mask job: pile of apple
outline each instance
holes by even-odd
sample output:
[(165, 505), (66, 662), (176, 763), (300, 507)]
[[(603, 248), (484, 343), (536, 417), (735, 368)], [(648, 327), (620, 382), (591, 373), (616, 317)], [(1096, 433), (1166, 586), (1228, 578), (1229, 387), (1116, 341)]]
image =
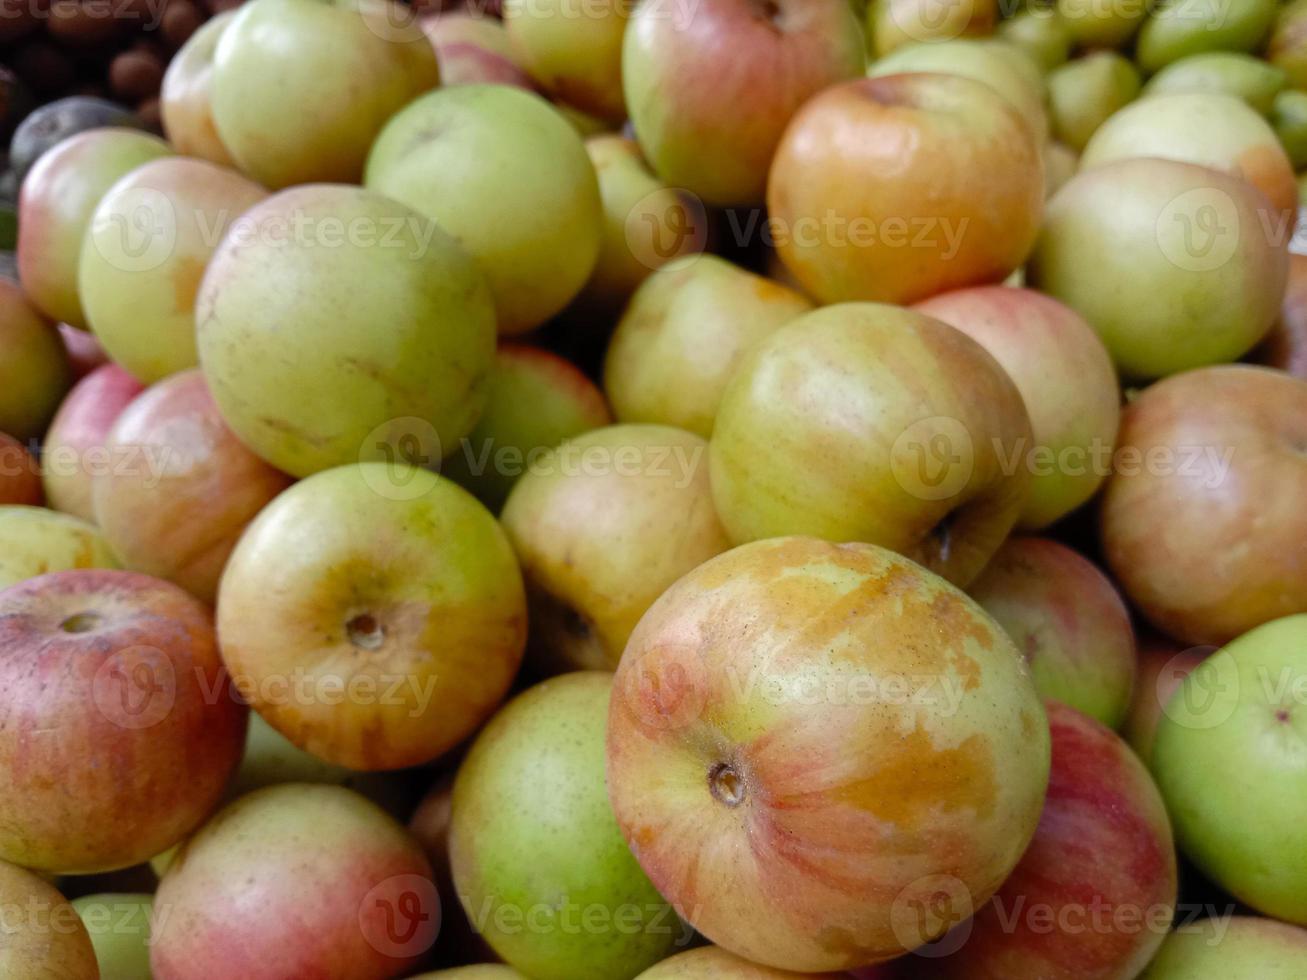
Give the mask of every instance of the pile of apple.
[(1307, 975), (1307, 259), (1295, 255), (1299, 165), (1307, 164), (1307, 2), (1074, 0), (1003, 10), (995, 0), (578, 0), (509, 0), (500, 19), (475, 10), (421, 17), (389, 0), (252, 0), (193, 34), (162, 83), (166, 140), (131, 128), (88, 128), (43, 152), (21, 185), (16, 280), (0, 278), (0, 971), (4, 980), (506, 980), (782, 980), (802, 975), (888, 980), (1303, 980)]

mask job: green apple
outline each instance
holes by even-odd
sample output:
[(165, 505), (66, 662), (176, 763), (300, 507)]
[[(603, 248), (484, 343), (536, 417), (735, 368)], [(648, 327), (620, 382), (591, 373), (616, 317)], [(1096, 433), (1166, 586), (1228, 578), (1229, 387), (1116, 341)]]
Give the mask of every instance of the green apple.
[(390, 120), (374, 145), (367, 163), (366, 186), (423, 212), (457, 240), (482, 266), (494, 297), (501, 335), (519, 334), (532, 329), (559, 312), (581, 290), (595, 266), (603, 237), (603, 208), (594, 168), (577, 133), (546, 101), (531, 93), (505, 85), (465, 85), (436, 91), (414, 101)]
[(1072, 42), (1070, 33), (1056, 12), (1050, 7), (1032, 5), (1000, 23), (997, 32), (999, 37), (1025, 50), (1046, 73), (1067, 61), (1070, 56)]
[(84, 240), (78, 270), (79, 291), (85, 317), (110, 358), (138, 379), (148, 384), (197, 365), (194, 304), (204, 271), (226, 231), (239, 216), (267, 196), (263, 188), (232, 170), (205, 161), (181, 157), (166, 157), (140, 166), (117, 182), (99, 202)]
[(1269, 62), (1285, 72), (1291, 85), (1298, 88), (1307, 88), (1307, 0), (1292, 0), (1279, 7), (1274, 26), (1266, 50), (1266, 57)]
[(1270, 115), (1274, 99), (1287, 83), (1287, 75), (1283, 70), (1257, 57), (1236, 52), (1210, 52), (1186, 57), (1172, 63), (1153, 76), (1144, 87), (1144, 95), (1157, 95), (1181, 92), (1212, 92), (1241, 98), (1262, 115)]
[(713, 505), (703, 438), (668, 426), (618, 424), (576, 437), (537, 459), (514, 487), (500, 518), (522, 565), (530, 599), (533, 657), (549, 667), (613, 669), (633, 628), (654, 600), (680, 576), (731, 546)]
[(0, 861), (0, 905), (8, 914), (0, 947), (0, 975), (23, 980), (100, 980), (102, 974), (97, 966), (96, 952), (88, 933), (74, 909), (54, 887), (30, 871)]
[(1113, 3), (1102, 0), (1056, 0), (1055, 9), (1070, 33), (1075, 46), (1082, 49), (1123, 48), (1132, 39), (1153, 6), (1148, 0), (1117, 0)]
[(1277, 0), (1227, 0), (1218, 7), (1213, 6), (1212, 0), (1165, 0), (1153, 12), (1141, 29), (1136, 42), (1135, 56), (1140, 68), (1151, 74), (1187, 56), (1212, 51), (1252, 52), (1260, 49), (1274, 22), (1278, 7)]
[(1275, 321), (1289, 272), (1286, 242), (1267, 234), (1270, 205), (1264, 195), (1238, 177), (1175, 160), (1140, 158), (1119, 160), (1082, 170), (1049, 203), (1043, 231), (1026, 271), (1032, 285), (1077, 310), (1100, 335), (1122, 374), (1135, 379), (1157, 378), (1192, 368), (1236, 359), (1256, 345)]
[(473, 260), (434, 223), (399, 202), (362, 188), (320, 184), (283, 191), (251, 209), (233, 226), (207, 268), (196, 303), (198, 351), (205, 378), (225, 421), (242, 441), (275, 467), (298, 477), (353, 461), (403, 458), (410, 463), (435, 462), (471, 430), (485, 405), (495, 340), (493, 304), (483, 277)]
[(117, 568), (119, 563), (98, 528), (80, 518), (35, 506), (8, 505), (0, 507), (0, 589), (49, 572), (80, 568)]
[(1060, 66), (1048, 76), (1049, 111), (1053, 136), (1078, 152), (1082, 151), (1090, 138), (1103, 122), (1138, 96), (1141, 84), (1139, 72), (1129, 60), (1114, 51), (1097, 51)]
[(1270, 120), (1280, 141), (1291, 163), (1295, 169), (1307, 166), (1307, 92), (1299, 89), (1287, 89), (1279, 93), (1274, 100)]
[(1170, 933), (1156, 956), (1138, 980), (1299, 980), (1307, 974), (1307, 930), (1272, 920), (1242, 915), (1207, 919), (1181, 927)]
[(958, 2), (942, 2), (938, 0), (870, 0), (866, 14), (867, 32), (875, 55), (881, 57), (905, 45), (926, 42), (945, 41), (962, 36), (985, 36), (992, 33), (1000, 12), (1000, 4), (995, 0), (962, 0)]
[(527, 980), (523, 975), (510, 967), (497, 964), (479, 964), (427, 972), (415, 976), (410, 980)]
[(843, 973), (801, 974), (760, 965), (735, 955), (718, 946), (706, 946), (679, 953), (651, 967), (639, 975), (638, 980), (805, 980), (840, 980), (850, 975)]
[(23, 181), (19, 202), (18, 270), (25, 291), (33, 304), (51, 318), (84, 329), (87, 325), (78, 294), (78, 268), (84, 236), (99, 200), (118, 179), (142, 164), (173, 152), (160, 138), (132, 129), (108, 128), (87, 131), (69, 138), (41, 156)]
[(218, 135), (212, 109), (212, 95), (215, 53), (221, 36), (237, 13), (232, 9), (219, 13), (200, 26), (174, 55), (163, 77), (159, 98), (163, 129), (170, 143), (183, 155), (203, 159), (222, 166), (235, 167), (236, 163)]
[(356, 182), (361, 178), (369, 147), (390, 117), (413, 98), (437, 86), (439, 74), (435, 52), (410, 11), (387, 0), (255, 0), (244, 4), (218, 40), (213, 65), (211, 104), (218, 135), (240, 168), (260, 183), (277, 190), (298, 183), (323, 181)]
[(504, 960), (536, 980), (627, 980), (662, 958), (689, 936), (632, 856), (614, 818), (605, 783), (605, 735), (614, 678), (607, 672), (579, 671), (545, 681), (512, 700), (482, 730), (460, 767), (453, 792), (450, 850), (454, 883), (469, 920)]
[(154, 915), (153, 895), (145, 894), (104, 893), (87, 895), (75, 899), (71, 904), (88, 930), (102, 977), (114, 980), (151, 980), (150, 959), (151, 926)]
[(540, 455), (564, 441), (612, 422), (601, 391), (579, 369), (563, 358), (542, 349), (520, 344), (501, 344), (490, 379), (488, 405), (476, 426), (441, 463), (441, 473), (473, 492), (492, 512), (499, 513), (514, 483)]
[(1156, 733), (1152, 766), (1174, 822), (1179, 846), (1206, 875), (1242, 902), (1262, 913), (1297, 924), (1307, 924), (1307, 825), (1299, 818), (1307, 800), (1307, 671), (1302, 655), (1307, 639), (1307, 613), (1267, 622), (1231, 642), (1192, 671), (1166, 706)]
[[(1051, 141), (1044, 146), (1044, 164), (1046, 196), (1051, 197), (1075, 175), (1079, 165), (1079, 155), (1065, 144), (1055, 141)], [(1016, 270), (1013, 275), (1019, 274), (1020, 270)]]
[(612, 122), (619, 123), (627, 118), (622, 89), (622, 45), (626, 25), (634, 4), (627, 0), (595, 0), (583, 5), (573, 0), (507, 0), (503, 7), (504, 26), (527, 71), (552, 97)]
[(651, 276), (634, 294), (610, 341), (604, 365), (604, 385), (617, 417), (621, 422), (672, 425), (709, 438), (727, 381), (748, 348), (792, 319), (813, 309), (812, 302), (793, 289), (745, 270), (717, 256), (706, 255), (680, 259)]
[(0, 380), (0, 430), (24, 442), (42, 435), (73, 382), (72, 374), (65, 346), (56, 327), (35, 308), (18, 285), (9, 279), (0, 277)]

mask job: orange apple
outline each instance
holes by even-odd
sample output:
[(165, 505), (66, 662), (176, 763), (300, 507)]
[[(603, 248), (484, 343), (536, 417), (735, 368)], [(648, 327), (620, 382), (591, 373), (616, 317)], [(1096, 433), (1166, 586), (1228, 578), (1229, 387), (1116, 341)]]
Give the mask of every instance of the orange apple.
[(169, 140), (179, 153), (229, 167), (235, 166), (235, 162), (218, 134), (213, 118), (212, 97), (214, 59), (219, 40), (235, 15), (236, 10), (228, 10), (218, 14), (198, 28), (171, 60), (164, 75), (159, 96), (163, 127)]

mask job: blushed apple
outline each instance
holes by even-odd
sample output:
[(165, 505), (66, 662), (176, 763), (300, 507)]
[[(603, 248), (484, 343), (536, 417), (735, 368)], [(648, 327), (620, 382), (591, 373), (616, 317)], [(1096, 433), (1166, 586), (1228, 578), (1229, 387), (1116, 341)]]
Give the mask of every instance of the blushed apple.
[(421, 25), (435, 49), (440, 68), (441, 84), (446, 87), (465, 84), (490, 83), (512, 85), (531, 90), (536, 86), (520, 63), (504, 24), (500, 19), (469, 10), (422, 18)]
[(245, 738), (246, 708), (235, 699), (219, 655), (208, 608), (174, 585), (131, 572), (75, 569), (36, 577), (0, 592), (0, 645), (7, 653), (0, 665), (0, 767), (8, 789), (0, 803), (0, 823), (10, 829), (0, 840), (0, 859), (53, 873), (87, 873), (129, 867), (158, 854), (194, 830), (211, 813), (237, 764)]
[(801, 974), (760, 965), (741, 958), (718, 946), (706, 946), (679, 953), (662, 961), (640, 974), (637, 980), (801, 980), (805, 977), (815, 980), (837, 980), (848, 975), (829, 973), (817, 974), (807, 973)]
[(1097, 51), (1076, 59), (1052, 71), (1048, 77), (1049, 112), (1052, 135), (1078, 152), (1082, 152), (1095, 131), (1111, 116), (1139, 95), (1141, 84), (1139, 70), (1127, 59), (1115, 51)]
[(4, 352), (0, 364), (0, 430), (20, 440), (35, 439), (43, 433), (73, 381), (64, 345), (56, 328), (36, 310), (18, 285), (6, 278), (0, 277), (0, 348)]
[(179, 153), (229, 167), (237, 165), (218, 134), (212, 108), (214, 61), (219, 39), (236, 14), (235, 10), (226, 10), (217, 14), (199, 27), (171, 59), (163, 77), (159, 97), (163, 128), (169, 141)]
[(714, 507), (703, 438), (665, 425), (616, 425), (586, 433), (539, 457), (513, 488), (500, 519), (523, 568), (530, 600), (533, 657), (554, 669), (614, 668), (638, 620), (667, 587), (699, 564), (731, 547)]
[(48, 572), (83, 568), (116, 568), (118, 564), (106, 540), (95, 526), (76, 517), (35, 506), (0, 506), (0, 590)]
[(11, 864), (0, 862), (0, 903), (10, 914), (5, 929), (5, 941), (0, 944), (0, 973), (6, 976), (28, 980), (100, 980), (101, 976), (90, 937), (74, 909), (57, 889), (37, 875)]
[(702, 0), (687, 7), (672, 0), (655, 0), (638, 5), (628, 24), (623, 49), (622, 75), (626, 101), (636, 136), (658, 175), (671, 186), (685, 188), (713, 207), (760, 204), (766, 193), (768, 170), (788, 122), (804, 102), (828, 86), (863, 74), (866, 58), (863, 30), (846, 0)]
[(1040, 146), (1024, 119), (991, 87), (966, 77), (921, 73), (870, 78), (831, 87), (808, 102), (795, 116), (778, 148), (769, 181), (768, 202), (777, 251), (807, 292), (825, 303), (858, 300), (910, 303), (952, 288), (1002, 280), (1024, 261), (1037, 235), (1043, 204), (1043, 173)]
[(1146, 96), (1187, 92), (1205, 92), (1228, 95), (1241, 98), (1262, 115), (1269, 115), (1274, 99), (1288, 82), (1284, 71), (1257, 57), (1237, 52), (1208, 52), (1183, 58), (1167, 66), (1151, 77), (1143, 89)]
[(637, 626), (617, 671), (608, 726), (608, 785), (618, 824), (653, 885), (707, 938), (734, 953), (766, 965), (803, 972), (847, 969), (893, 958), (935, 937), (952, 924), (934, 899), (941, 887), (956, 886), (979, 909), (1016, 865), (1038, 823), (1049, 773), (1048, 722), (1020, 655), (998, 625), (963, 593), (901, 555), (867, 544), (832, 544), (807, 538), (781, 538), (745, 545), (703, 564), (663, 594)]
[(1114, 473), (1103, 495), (1100, 528), (1106, 560), (1133, 605), (1163, 632), (1189, 644), (1222, 643), (1270, 620), (1307, 610), (1307, 569), (1293, 544), (1307, 535), (1307, 513), (1294, 502), (1307, 492), (1307, 461), (1301, 449), (1307, 440), (1307, 382), (1265, 367), (1220, 366), (1181, 374), (1147, 388), (1124, 412)]
[(611, 122), (620, 123), (626, 118), (622, 87), (622, 46), (628, 19), (635, 5), (629, 0), (604, 0), (578, 5), (575, 0), (505, 0), (502, 19), (511, 43), (529, 74), (554, 98)]
[(84, 895), (74, 900), (72, 905), (88, 931), (102, 977), (118, 980), (151, 980), (150, 962), (151, 923), (154, 917), (153, 895), (145, 894), (108, 893)]
[(505, 85), (465, 85), (436, 91), (411, 103), (390, 120), (372, 148), (367, 165), (366, 186), (424, 213), (455, 238), (482, 267), (494, 297), (500, 333), (513, 336), (531, 330), (563, 309), (579, 293), (596, 265), (603, 233), (603, 211), (597, 178), (579, 134), (547, 103), (535, 94)]
[(1303, 380), (1307, 380), (1307, 256), (1291, 253), (1288, 283), (1279, 318), (1262, 344), (1253, 354), (1257, 362), (1281, 369)]
[(79, 263), (83, 238), (99, 200), (117, 180), (141, 164), (171, 154), (171, 148), (158, 137), (131, 129), (108, 128), (87, 131), (69, 138), (41, 156), (23, 181), (19, 201), (18, 268), (24, 290), (33, 304), (50, 317), (84, 329), (87, 325), (77, 291)]
[(43, 503), (40, 465), (23, 443), (6, 433), (0, 432), (0, 505), (16, 505), (39, 506)]
[(261, 511), (241, 538), (224, 572), (216, 605), (223, 656), (241, 693), (283, 736), (326, 761), (361, 770), (398, 769), (431, 761), (472, 733), (505, 695), (520, 663), (526, 636), (525, 601), (520, 574), (508, 541), (491, 514), (466, 491), (424, 469), (367, 462), (324, 471), (294, 485)]
[(1050, 72), (1066, 62), (1070, 58), (1072, 38), (1069, 31), (1056, 12), (1050, 7), (1031, 5), (1001, 22), (997, 28), (997, 36), (1025, 50), (1036, 62), (1045, 73)]
[(1219, 919), (1207, 919), (1171, 933), (1140, 980), (1230, 980), (1234, 978), (1253, 980), (1298, 980), (1307, 969), (1307, 930), (1281, 922), (1244, 915)]
[(1271, 29), (1278, 10), (1277, 0), (1237, 0), (1224, 7), (1219, 16), (1213, 17), (1212, 7), (1204, 5), (1205, 0), (1174, 0), (1156, 7), (1144, 23), (1136, 40), (1135, 57), (1142, 69), (1151, 74), (1187, 56), (1212, 51), (1250, 52), (1259, 50)]
[(1139, 664), (1134, 693), (1122, 732), (1123, 736), (1146, 765), (1151, 763), (1153, 747), (1158, 724), (1169, 701), (1184, 680), (1216, 648), (1204, 646), (1186, 648), (1162, 637), (1141, 642), (1139, 650)]
[(285, 190), (255, 206), (234, 224), (208, 266), (196, 303), (198, 350), (205, 378), (227, 424), (244, 443), (277, 468), (298, 477), (358, 460), (394, 460), (398, 455), (410, 463), (433, 462), (471, 430), (484, 407), (494, 351), (494, 311), (485, 280), (473, 260), (435, 224), (404, 205), (362, 188), (323, 184)]
[(749, 272), (717, 256), (703, 255), (678, 260), (651, 276), (633, 295), (610, 340), (604, 364), (604, 387), (620, 422), (672, 425), (709, 438), (726, 384), (748, 348), (789, 321), (813, 308), (811, 301), (789, 287)]
[(870, 0), (866, 20), (871, 48), (879, 58), (910, 43), (939, 42), (963, 36), (986, 36), (992, 33), (999, 18), (999, 4), (994, 0), (964, 0), (960, 2), (942, 2), (938, 0)]

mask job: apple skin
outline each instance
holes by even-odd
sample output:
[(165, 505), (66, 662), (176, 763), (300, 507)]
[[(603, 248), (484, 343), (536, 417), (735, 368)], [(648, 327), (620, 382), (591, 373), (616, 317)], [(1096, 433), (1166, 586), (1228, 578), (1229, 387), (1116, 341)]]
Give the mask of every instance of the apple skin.
[[(252, 450), (279, 469), (298, 477), (354, 461), (402, 458), (410, 463), (433, 462), (471, 430), (487, 400), (487, 382), (494, 356), (495, 328), (491, 296), (474, 261), (446, 234), (416, 212), (373, 191), (339, 185), (308, 185), (279, 193), (251, 209), (229, 233), (208, 266), (196, 304), (198, 350), (207, 383), (228, 425)], [(340, 247), (316, 247), (332, 225), (354, 231)], [(304, 232), (288, 235), (286, 222), (300, 222)]]
[(1124, 723), (1131, 701), (1137, 666), (1135, 638), (1126, 605), (1107, 576), (1080, 554), (1050, 538), (1009, 538), (968, 592), (1003, 627), (1026, 659), (1040, 695), (1062, 702), (1114, 730)]
[(843, 973), (801, 974), (760, 965), (741, 958), (717, 946), (706, 946), (679, 953), (651, 967), (639, 975), (635, 980), (804, 980), (840, 980), (848, 975)]
[(227, 230), (240, 215), (268, 196), (261, 187), (232, 170), (201, 160), (168, 156), (140, 166), (114, 184), (97, 205), (84, 241), (78, 268), (79, 293), (87, 321), (111, 359), (141, 381), (151, 383), (198, 364), (195, 334), (195, 299), (207, 265)]
[(627, 118), (622, 86), (622, 54), (624, 34), (633, 5), (629, 0), (603, 0), (580, 7), (572, 0), (506, 0), (503, 9), (504, 27), (527, 72), (554, 98), (608, 121), (619, 124)]
[(1199, 924), (1170, 933), (1157, 956), (1141, 976), (1140, 980), (1297, 980), (1307, 971), (1307, 930), (1284, 923), (1250, 916), (1232, 916), (1220, 922), (1216, 929), (1222, 931), (1219, 941)]
[(1013, 528), (1024, 507), (1031, 478), (1028, 466), (1006, 467), (1004, 459), (1032, 443), (1030, 423), (1018, 389), (991, 355), (968, 336), (924, 314), (878, 304), (845, 304), (802, 315), (752, 347), (732, 377), (721, 403), (709, 448), (713, 496), (721, 519), (734, 543), (792, 534), (806, 534), (834, 541), (860, 540), (897, 550), (964, 588), (977, 576)]
[(1083, 151), (1093, 135), (1105, 121), (1139, 96), (1141, 85), (1139, 70), (1128, 59), (1114, 51), (1097, 51), (1076, 59), (1054, 70), (1048, 77), (1049, 112), (1053, 136), (1079, 153)]
[(6, 278), (0, 278), (0, 348), (5, 352), (0, 367), (0, 430), (24, 442), (41, 436), (72, 383), (71, 371), (63, 342), (56, 328), (37, 311), (18, 285)]
[(90, 936), (74, 909), (53, 885), (23, 868), (0, 862), (0, 902), (15, 921), (5, 927), (5, 942), (0, 945), (0, 975), (26, 980), (100, 980), (101, 975)]
[(6, 433), (0, 432), (0, 505), (14, 505), (41, 506), (43, 499), (40, 465), (23, 443)]
[(200, 26), (174, 55), (163, 77), (159, 98), (164, 133), (178, 153), (228, 167), (235, 167), (236, 163), (219, 136), (213, 117), (212, 104), (214, 61), (219, 39), (235, 16), (236, 10), (227, 10), (216, 15)]
[[(1293, 168), (1272, 127), (1253, 109), (1237, 97), (1206, 92), (1189, 92), (1149, 96), (1118, 111), (1098, 129), (1085, 147), (1081, 160), (1081, 169), (1089, 169), (1111, 161), (1139, 157), (1157, 157), (1201, 165), (1241, 177), (1263, 192), (1273, 207), (1285, 213), (1284, 238), (1291, 232), (1298, 208), (1297, 186)], [(1264, 238), (1276, 229), (1266, 230)]]
[(1214, 651), (1215, 647), (1203, 646), (1186, 648), (1167, 639), (1158, 637), (1140, 643), (1139, 662), (1134, 692), (1127, 718), (1122, 728), (1122, 734), (1145, 765), (1151, 764), (1154, 741), (1158, 724), (1169, 701), (1186, 677)]
[(186, 843), (158, 886), (156, 909), (168, 909), (168, 919), (156, 923), (150, 960), (156, 980), (204, 980), (220, 976), (239, 976), (255, 980), (301, 977), (328, 980), (386, 980), (407, 975), (435, 941), (441, 910), (425, 855), (403, 828), (375, 805), (349, 790), (334, 786), (289, 784), (255, 791), (228, 805)]
[(752, 0), (702, 0), (677, 14), (675, 2), (657, 0), (637, 6), (628, 25), (624, 42), (622, 72), (626, 101), (637, 139), (657, 173), (671, 186), (685, 188), (711, 206), (746, 206), (761, 203), (766, 193), (768, 170), (788, 122), (804, 102), (831, 84), (863, 75), (866, 62), (864, 32), (846, 0), (777, 0), (769, 5)]
[(1253, 359), (1260, 363), (1283, 370), (1303, 380), (1307, 380), (1307, 256), (1291, 253), (1288, 283), (1281, 308), (1280, 316), (1261, 346), (1254, 352)]
[(162, 139), (133, 129), (107, 128), (82, 132), (65, 140), (39, 158), (23, 181), (19, 198), (19, 228), (17, 262), (22, 285), (31, 302), (51, 318), (84, 329), (87, 324), (77, 292), (78, 270), (83, 238), (99, 200), (117, 180), (141, 164), (173, 153)]
[[(632, 977), (661, 959), (689, 937), (632, 856), (614, 818), (604, 780), (605, 734), (614, 676), (604, 671), (577, 671), (545, 681), (513, 699), (483, 728), (460, 766), (454, 785), (449, 843), (453, 880), (465, 913), (501, 958), (536, 980), (617, 980)], [(604, 919), (579, 929), (570, 924), (569, 908), (589, 923), (600, 909)], [(634, 924), (621, 918), (634, 909), (638, 916)]]
[(1178, 894), (1175, 845), (1165, 806), (1148, 771), (1116, 733), (1069, 707), (1051, 702), (1047, 708), (1051, 733), (1052, 761), (1047, 797), (1033, 841), (994, 898), (952, 936), (939, 941), (942, 949), (955, 940), (961, 945), (952, 955), (916, 961), (938, 980), (1009, 980), (1016, 977), (1054, 980), (1134, 980), (1166, 938)]
[[(246, 708), (235, 698), (220, 659), (208, 608), (174, 585), (131, 572), (75, 569), (37, 577), (0, 592), (0, 646), (7, 651), (0, 683), (0, 764), (8, 790), (0, 804), (0, 822), (11, 830), (0, 842), (0, 859), (53, 873), (88, 873), (129, 867), (160, 853), (195, 829), (218, 803), (226, 783), (238, 763), (245, 738)], [(38, 737), (57, 730), (58, 739)]]
[(936, 0), (872, 0), (868, 5), (867, 26), (872, 48), (877, 57), (882, 57), (906, 45), (917, 43), (937, 43), (963, 36), (987, 36), (992, 34), (999, 19), (999, 4), (994, 0), (968, 0), (958, 3), (941, 3)]
[[(1263, 623), (1307, 609), (1307, 568), (1292, 544), (1307, 535), (1307, 515), (1297, 503), (1307, 492), (1307, 461), (1301, 449), (1307, 437), (1307, 382), (1266, 367), (1220, 366), (1182, 374), (1147, 388), (1124, 412), (1116, 472), (1106, 485), (1099, 525), (1107, 562), (1132, 604), (1163, 632), (1187, 644), (1221, 644)], [(1185, 447), (1204, 447), (1204, 452), (1185, 452)]]
[(72, 377), (78, 381), (97, 368), (108, 363), (108, 357), (94, 335), (87, 331), (61, 323), (56, 326), (64, 344)]
[(977, 341), (994, 357), (1016, 384), (1030, 417), (1035, 446), (1053, 454), (1055, 463), (1037, 468), (1019, 524), (1026, 529), (1043, 529), (1082, 505), (1094, 495), (1108, 473), (1106, 466), (1094, 467), (1095, 453), (1111, 452), (1119, 424), (1120, 389), (1109, 353), (1087, 322), (1070, 308), (1033, 290), (992, 286), (947, 292), (916, 305), (914, 309), (947, 323)]
[(498, 964), (478, 964), (428, 972), (414, 976), (411, 980), (528, 980), (524, 976), (510, 967)]
[(1240, 97), (1263, 116), (1269, 115), (1275, 98), (1285, 87), (1287, 80), (1286, 72), (1257, 57), (1237, 52), (1207, 52), (1186, 57), (1172, 63), (1153, 76), (1143, 90), (1146, 96), (1183, 92), (1209, 92)]
[(1037, 236), (1043, 204), (1043, 168), (1039, 146), (1024, 119), (992, 87), (955, 75), (917, 73), (868, 78), (831, 87), (808, 102), (794, 117), (777, 151), (768, 187), (768, 203), (781, 257), (809, 294), (826, 303), (856, 300), (910, 303), (953, 288), (1001, 281), (1024, 261)]
[(469, 11), (422, 17), (421, 26), (435, 49), (440, 67), (442, 87), (467, 84), (490, 83), (512, 85), (530, 90), (535, 88), (534, 82), (521, 65), (503, 22), (496, 18)]
[(1074, 308), (1095, 328), (1122, 374), (1131, 379), (1150, 379), (1241, 357), (1267, 333), (1277, 315), (1288, 275), (1287, 235), (1266, 233), (1279, 220), (1269, 200), (1242, 179), (1188, 163), (1153, 158), (1122, 159), (1083, 170), (1050, 200), (1041, 238), (1027, 268), (1028, 284)]
[(1151, 765), (1172, 818), (1181, 850), (1210, 878), (1240, 901), (1263, 914), (1300, 925), (1307, 924), (1307, 832), (1300, 817), (1307, 794), (1307, 762), (1301, 749), (1307, 734), (1307, 668), (1301, 656), (1307, 640), (1307, 613), (1267, 622), (1230, 642), (1192, 671), (1166, 706), (1156, 732)]
[(998, 625), (962, 592), (901, 556), (869, 544), (832, 544), (808, 538), (781, 538), (745, 545), (698, 567), (663, 594), (638, 625), (618, 667), (608, 725), (608, 787), (620, 827), (645, 872), (682, 916), (716, 944), (761, 964), (804, 972), (847, 969), (892, 958), (934, 937), (948, 922), (919, 923), (911, 913), (943, 876), (957, 880), (978, 906), (990, 897), (1020, 858), (1038, 823), (1049, 771), (1048, 723), (1022, 658)]
[(412, 99), (440, 84), (436, 54), (411, 12), (386, 0), (254, 0), (243, 5), (217, 41), (211, 83), (211, 110), (219, 138), (241, 169), (259, 183), (274, 189), (312, 182), (359, 182), (371, 144), (389, 118)]
[(1136, 41), (1135, 57), (1142, 69), (1150, 75), (1186, 56), (1212, 51), (1250, 52), (1260, 49), (1272, 27), (1278, 8), (1277, 0), (1244, 0), (1230, 4), (1214, 19), (1210, 7), (1202, 7), (1203, 0), (1179, 0), (1156, 7), (1143, 25)]
[(150, 927), (154, 915), (153, 896), (148, 894), (107, 893), (84, 895), (71, 903), (87, 928), (102, 976), (116, 980), (152, 980), (149, 961)]
[(76, 517), (34, 506), (0, 506), (0, 590), (52, 571), (94, 568), (116, 569), (118, 563), (103, 535), (97, 527)]
[(359, 770), (398, 769), (431, 761), (472, 733), (504, 697), (520, 663), (526, 637), (526, 609), (521, 577), (509, 543), (495, 519), (467, 491), (427, 471), (366, 462), (329, 470), (297, 483), (266, 507), (248, 527), (229, 560), (218, 592), (217, 621), (224, 658), (239, 689), (271, 725), (297, 745), (329, 762)]
[(63, 400), (45, 436), (42, 449), (42, 477), (46, 497), (50, 507), (91, 522), (95, 521), (92, 493), (94, 477), (113, 465), (104, 447), (113, 423), (132, 400), (144, 390), (144, 386), (116, 364), (106, 364), (95, 369), (78, 382)]
[(654, 423), (679, 427), (709, 438), (724, 390), (747, 349), (789, 321), (813, 309), (811, 301), (790, 287), (747, 271), (719, 257), (708, 254), (677, 260), (648, 278), (631, 299), (610, 340), (604, 364), (604, 386), (619, 421), (630, 423)]
[(1071, 35), (1074, 47), (1082, 49), (1123, 48), (1131, 40), (1152, 8), (1146, 0), (1124, 0), (1118, 3), (1103, 3), (1098, 0), (1055, 0), (1055, 10)]
[(412, 102), (390, 120), (372, 148), (367, 165), (365, 186), (421, 211), (454, 237), (482, 267), (494, 297), (500, 334), (509, 336), (528, 332), (562, 310), (582, 289), (595, 267), (603, 234), (603, 207), (594, 168), (575, 129), (538, 95), (505, 85), (464, 85), (436, 91)]
[(93, 500), (96, 520), (117, 557), (125, 566), (175, 583), (211, 605), (226, 561), (248, 522), (293, 481), (245, 448), (225, 424), (199, 370), (180, 372), (150, 387), (121, 412), (105, 442), (110, 459), (133, 463), (111, 467), (93, 480)]
[(1031, 56), (1045, 73), (1051, 72), (1068, 61), (1071, 53), (1071, 36), (1065, 25), (1050, 7), (1032, 6), (1016, 13), (999, 24), (997, 30), (998, 37), (1021, 48)]
[(468, 489), (494, 513), (499, 513), (518, 477), (536, 455), (582, 433), (608, 425), (612, 419), (602, 394), (591, 380), (569, 361), (541, 348), (515, 343), (502, 343), (490, 377), (488, 405), (474, 429), (441, 464), (441, 473)]
[(560, 669), (615, 668), (635, 624), (660, 594), (685, 573), (731, 546), (714, 507), (703, 438), (669, 426), (619, 425), (596, 430), (570, 440), (544, 457), (516, 483), (500, 518), (522, 566), (531, 604), (532, 655), (539, 664)]

